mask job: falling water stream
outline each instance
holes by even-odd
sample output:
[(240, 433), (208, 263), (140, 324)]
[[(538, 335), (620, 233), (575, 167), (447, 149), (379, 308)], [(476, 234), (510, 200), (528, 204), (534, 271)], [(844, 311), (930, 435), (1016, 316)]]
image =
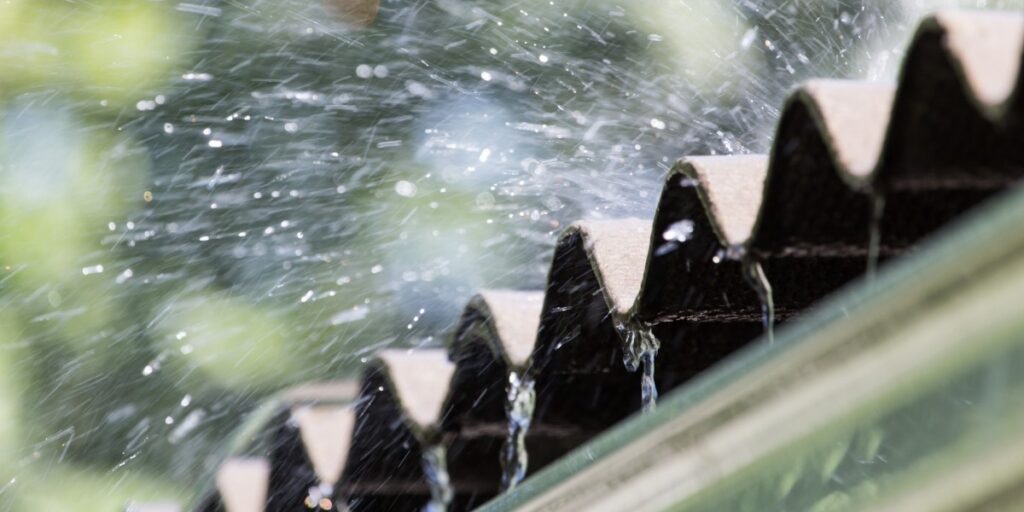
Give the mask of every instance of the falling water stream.
[(454, 495), (447, 467), (447, 458), (446, 447), (440, 444), (436, 444), (425, 448), (423, 452), (422, 467), (430, 489), (430, 500), (423, 509), (423, 512), (444, 512), (448, 510)]
[(644, 413), (654, 411), (658, 395), (655, 379), (655, 361), (657, 353), (660, 347), (660, 343), (648, 326), (643, 326), (634, 321), (628, 323), (616, 321), (616, 328), (624, 342), (623, 361), (627, 371), (634, 372), (642, 367), (641, 388), (641, 397), (642, 409)]
[(347, 505), (342, 500), (335, 502), (333, 497), (334, 491), (333, 486), (321, 483), (321, 484), (310, 487), (304, 502), (306, 509), (313, 510), (319, 509), (326, 510), (331, 510), (348, 511)]
[(774, 323), (775, 311), (771, 285), (768, 280), (760, 263), (746, 256), (742, 261), (743, 273), (745, 278), (757, 295), (761, 304), (762, 316), (762, 323), (764, 328), (764, 332), (770, 345), (774, 342)]
[(508, 422), (507, 437), (502, 449), (502, 491), (511, 490), (525, 477), (528, 463), (528, 456), (525, 443), (525, 439), (531, 423), (535, 405), (535, 382), (531, 376), (512, 371), (509, 375), (506, 406), (506, 411)]
[(869, 280), (874, 279), (876, 272), (879, 257), (881, 240), (881, 220), (884, 213), (885, 201), (885, 196), (874, 190), (871, 194), (871, 211), (869, 231), (869, 238), (868, 257), (866, 275)]

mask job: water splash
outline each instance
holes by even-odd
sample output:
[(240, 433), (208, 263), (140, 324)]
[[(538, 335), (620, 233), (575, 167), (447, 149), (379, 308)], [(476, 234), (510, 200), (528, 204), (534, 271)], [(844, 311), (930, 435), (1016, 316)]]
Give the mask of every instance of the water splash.
[(868, 279), (873, 280), (876, 273), (880, 250), (881, 238), (881, 220), (884, 212), (885, 200), (885, 196), (879, 192), (873, 191), (871, 194), (871, 213), (869, 231), (868, 259), (866, 273)]
[(657, 349), (652, 350), (646, 350), (642, 352), (640, 357), (643, 370), (641, 382), (641, 396), (643, 411), (646, 413), (651, 412), (655, 409), (658, 396), (658, 390), (654, 379), (655, 371), (655, 362)]
[(422, 467), (430, 489), (431, 498), (424, 508), (422, 512), (446, 512), (451, 503), (454, 493), (447, 468), (447, 457), (446, 448), (439, 444), (425, 448), (423, 452)]
[(631, 372), (635, 372), (642, 367), (641, 390), (641, 400), (643, 413), (647, 413), (655, 410), (658, 394), (655, 379), (655, 361), (657, 353), (660, 347), (660, 343), (648, 326), (641, 326), (634, 322), (627, 322), (615, 321), (615, 327), (624, 341), (623, 362), (626, 369)]
[(528, 455), (525, 443), (525, 439), (531, 423), (535, 405), (535, 382), (530, 375), (521, 376), (514, 371), (509, 373), (509, 379), (507, 391), (506, 412), (508, 420), (508, 426), (507, 437), (502, 449), (502, 478), (501, 487), (503, 491), (512, 489), (525, 478), (528, 462)]
[(771, 285), (768, 280), (760, 263), (748, 257), (743, 259), (743, 274), (748, 283), (753, 289), (760, 300), (762, 312), (762, 322), (769, 344), (774, 343), (774, 322), (775, 312)]
[(336, 510), (340, 512), (346, 512), (349, 510), (346, 503), (342, 501), (335, 501), (333, 494), (335, 493), (332, 485), (322, 483), (318, 485), (312, 486), (308, 489), (308, 494), (303, 503), (306, 509), (311, 510), (321, 510), (325, 511), (332, 510)]

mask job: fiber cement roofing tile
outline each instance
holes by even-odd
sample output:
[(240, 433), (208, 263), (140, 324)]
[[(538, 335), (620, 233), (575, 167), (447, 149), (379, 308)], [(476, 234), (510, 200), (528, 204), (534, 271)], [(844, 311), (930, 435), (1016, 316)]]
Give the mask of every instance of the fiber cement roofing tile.
[(453, 351), (458, 350), (459, 343), (476, 341), (485, 343), (498, 358), (502, 359), (510, 368), (524, 368), (528, 365), (535, 343), (544, 299), (543, 292), (537, 291), (502, 290), (481, 290), (467, 305), (453, 339)]
[(224, 505), (225, 512), (263, 512), (267, 499), (270, 471), (270, 463), (266, 459), (258, 458), (230, 458), (220, 466), (216, 476), (216, 485)]
[[(1024, 23), (1022, 14), (943, 12), (923, 21), (913, 39), (896, 85), (841, 81), (812, 81), (795, 91), (785, 103), (769, 156), (686, 157), (669, 172), (654, 220), (588, 221), (574, 224), (558, 238), (546, 289), (542, 292), (483, 291), (469, 303), (446, 354), (443, 350), (385, 351), (367, 366), (356, 405), (348, 456), (338, 487), (352, 509), (419, 508), (429, 497), (420, 460), (426, 446), (446, 445), (457, 510), (465, 510), (497, 492), (498, 472), (494, 460), (503, 439), (503, 395), (510, 371), (526, 372), (536, 379), (536, 408), (527, 441), (531, 472), (639, 409), (639, 376), (622, 368), (623, 340), (616, 324), (652, 329), (661, 343), (655, 379), (663, 391), (679, 385), (762, 334), (762, 301), (745, 278), (760, 264), (773, 292), (777, 318), (785, 321), (867, 271), (873, 241), (882, 260), (903, 254), (943, 224), (1016, 182), (1024, 173), (1024, 101), (1019, 89)], [(337, 472), (338, 441), (304, 443), (326, 461), (303, 462), (303, 482), (327, 480)], [(311, 428), (281, 436), (303, 458), (303, 439), (315, 430), (328, 437), (345, 430), (346, 413), (338, 412), (338, 430)]]

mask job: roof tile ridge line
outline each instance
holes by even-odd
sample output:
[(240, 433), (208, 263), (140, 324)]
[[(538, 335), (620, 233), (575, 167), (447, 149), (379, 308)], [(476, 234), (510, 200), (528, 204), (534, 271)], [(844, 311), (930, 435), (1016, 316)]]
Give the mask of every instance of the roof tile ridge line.
[[(458, 361), (457, 355), (472, 344), (461, 341), (464, 335), (474, 332), (480, 332), (487, 341), (487, 347), (495, 358), (503, 361), (511, 371), (526, 371), (531, 365), (533, 353), (536, 349), (545, 299), (545, 292), (541, 290), (526, 290), (495, 288), (484, 288), (473, 295), (464, 307), (456, 328), (450, 337), (448, 342), (449, 358), (453, 361)], [(535, 294), (538, 304), (538, 312), (533, 331), (530, 353), (525, 359), (508, 353), (509, 343), (501, 333), (497, 320), (496, 309), (501, 309), (503, 305), (492, 304), (487, 296), (495, 294), (514, 293), (526, 296)], [(475, 321), (469, 316), (474, 312), (481, 314), (482, 321)]]
[[(868, 169), (861, 168), (862, 175), (852, 173), (837, 156), (836, 138), (826, 123), (824, 111), (819, 103), (821, 96), (808, 89), (816, 84), (872, 85), (879, 86), (885, 82), (825, 79), (810, 80), (805, 82), (787, 97), (779, 117), (783, 120), (792, 108), (807, 108), (814, 122), (816, 134), (825, 144), (828, 149), (832, 166), (840, 178), (854, 190), (870, 195), (874, 193), (882, 162), (892, 143), (892, 116), (906, 92), (906, 74), (912, 60), (905, 58), (902, 63), (884, 125), (881, 129), (881, 142), (873, 165)], [(953, 66), (965, 97), (974, 104), (977, 111), (992, 122), (1000, 122), (1007, 118), (1007, 109), (1024, 90), (1024, 13), (1013, 11), (974, 11), (953, 9), (941, 11), (924, 18), (919, 24), (907, 47), (906, 55), (913, 55), (916, 48), (923, 44), (926, 36), (936, 33), (944, 35), (947, 41), (951, 32), (950, 27), (957, 19), (974, 16), (984, 16), (990, 19), (1013, 16), (1021, 23), (1017, 52), (1019, 56), (1013, 65), (1017, 67), (1015, 84), (1007, 97), (997, 105), (987, 106), (967, 81), (967, 74), (964, 70), (966, 60), (961, 53), (950, 49), (948, 42), (942, 45), (941, 50)], [(765, 193), (771, 176), (777, 172), (776, 155), (783, 146), (778, 137), (778, 125), (772, 138), (765, 184)], [(764, 210), (760, 208), (749, 240), (757, 240), (763, 218)]]
[[(423, 445), (439, 442), (441, 425), (450, 403), (452, 396), (452, 388), (451, 384), (454, 373), (455, 366), (448, 358), (448, 351), (442, 348), (432, 348), (411, 350), (405, 349), (386, 349), (378, 351), (367, 363), (367, 370), (360, 381), (360, 389), (367, 390), (366, 380), (369, 376), (369, 372), (378, 371), (386, 384), (386, 390), (395, 400), (396, 404), (401, 411), (401, 419), (403, 423)], [(444, 390), (436, 412), (436, 420), (427, 424), (422, 424), (414, 415), (404, 400), (396, 380), (393, 376), (391, 365), (387, 360), (393, 357), (402, 357), (414, 354), (422, 355), (426, 350), (444, 356), (444, 360), (447, 364), (445, 369), (447, 374), (443, 388)], [(353, 435), (359, 434), (360, 429), (355, 429)], [(359, 402), (369, 397), (360, 396)]]
[[(1006, 10), (940, 9), (928, 15), (919, 22), (908, 49), (913, 48), (920, 39), (933, 32), (944, 36), (941, 49), (953, 67), (964, 95), (984, 117), (996, 124), (1006, 119), (1009, 108), (1024, 92), (1024, 11)], [(985, 66), (989, 70), (1006, 68), (1000, 77), (989, 77), (989, 81), (978, 83), (975, 79), (980, 71), (978, 67), (980, 56), (968, 51), (975, 48), (964, 44), (963, 38), (972, 39), (976, 47), (992, 42), (992, 31), (987, 29), (981, 39), (989, 41), (978, 42), (978, 24), (988, 24), (985, 28), (991, 29), (993, 25), (999, 24), (999, 46), (1009, 46), (1005, 39), (1010, 38), (1012, 46), (1005, 51), (1013, 52), (1002, 57), (1010, 60), (999, 65)], [(906, 58), (900, 69), (898, 81), (902, 83), (907, 64)], [(991, 52), (984, 51), (985, 56), (991, 56)]]
[[(650, 241), (653, 236), (653, 225), (654, 219), (641, 219), (632, 217), (612, 220), (588, 221), (582, 220), (573, 222), (559, 237), (560, 240), (578, 233), (580, 237), (590, 270), (597, 280), (602, 297), (609, 312), (613, 319), (625, 324), (629, 322), (634, 305), (641, 294), (646, 266), (650, 256), (651, 245)], [(629, 222), (632, 221), (645, 222), (651, 232), (644, 247), (643, 265), (640, 270), (642, 274), (632, 298), (626, 302), (619, 304), (608, 290), (607, 279), (602, 270), (603, 265), (598, 260), (598, 255), (593, 249), (593, 235), (587, 230), (588, 226), (593, 226), (595, 222)], [(547, 286), (551, 284), (549, 279)]]
[[(357, 420), (357, 414), (354, 403), (346, 404), (297, 404), (292, 406), (289, 412), (298, 424), (298, 436), (308, 461), (321, 484), (329, 485), (335, 493), (342, 483), (354, 439)], [(330, 452), (339, 451), (340, 460), (324, 458), (324, 450)], [(338, 433), (346, 433), (338, 439), (333, 435)]]
[[(856, 190), (870, 190), (891, 144), (892, 116), (907, 90), (905, 85), (915, 52), (931, 34), (939, 34), (944, 37), (940, 49), (952, 67), (963, 95), (983, 117), (994, 123), (1003, 121), (1009, 108), (1024, 85), (1024, 13), (1009, 11), (998, 12), (988, 11), (944, 10), (926, 17), (919, 24), (907, 47), (907, 57), (901, 63), (899, 75), (895, 83), (860, 80), (812, 79), (803, 83), (787, 97), (781, 117), (798, 102), (807, 108), (841, 178)], [(1012, 39), (1011, 44), (1004, 44), (1000, 36), (997, 48), (1007, 47), (1009, 66), (985, 64), (978, 55), (973, 55), (971, 49), (990, 50), (992, 31)], [(973, 78), (985, 72), (1005, 67), (1013, 69), (1004, 77), (988, 77), (990, 82), (1005, 82), (996, 93), (978, 90), (986, 83), (978, 84)], [(869, 95), (885, 103), (876, 105), (885, 109), (864, 111), (861, 107), (872, 102), (854, 101), (834, 98), (838, 89), (843, 94)], [(860, 123), (875, 124), (867, 133), (846, 133), (849, 128)], [(977, 30), (997, 23), (1002, 24), (997, 30)], [(852, 113), (858, 118), (853, 121), (838, 118)], [(979, 42), (976, 32), (984, 32), (986, 36)], [(772, 154), (779, 143), (777, 136), (772, 145)], [(859, 108), (845, 109), (847, 105), (857, 103)], [(862, 142), (865, 138), (871, 139), (866, 148)], [(1007, 28), (1016, 25), (1012, 32)]]
[[(747, 168), (746, 172), (760, 174), (751, 177), (760, 181), (759, 191), (763, 192), (764, 182), (767, 177), (769, 154), (737, 154), (735, 155), (694, 155), (681, 158), (671, 169), (667, 179), (671, 179), (676, 174), (684, 176), (696, 182), (696, 190), (704, 209), (704, 213), (721, 245), (727, 249), (736, 247), (744, 248), (753, 235), (757, 215), (760, 210), (763, 193), (756, 198), (748, 198), (757, 201), (752, 218), (749, 230), (743, 237), (743, 233), (729, 233), (729, 229), (725, 227), (724, 221), (727, 216), (721, 212), (718, 201), (713, 197), (716, 193), (708, 180), (710, 172), (719, 172), (706, 168), (708, 164), (716, 160), (720, 162), (731, 160), (738, 162), (745, 160), (741, 165)], [(654, 240), (655, 233), (652, 233), (652, 244)], [(731, 214), (737, 215), (736, 211)]]
[[(710, 226), (715, 237), (730, 258), (737, 259), (746, 252), (748, 245), (755, 233), (757, 220), (760, 214), (765, 184), (768, 176), (769, 154), (749, 153), (747, 154), (713, 155), (689, 155), (681, 157), (673, 164), (664, 180), (655, 215), (651, 223), (656, 222), (662, 207), (666, 190), (672, 185), (672, 180), (681, 175), (691, 181), (701, 203), (701, 211)], [(714, 171), (710, 170), (720, 164), (726, 164), (730, 167), (746, 167), (746, 172), (753, 173), (752, 178), (759, 181), (755, 189), (757, 195), (748, 199), (757, 202), (750, 219), (750, 226), (746, 232), (737, 232), (735, 225), (732, 230), (726, 229), (724, 220), (727, 215), (720, 212), (711, 190), (715, 188), (709, 183), (708, 175), (713, 172), (723, 172), (723, 170)], [(651, 321), (640, 320), (639, 312), (640, 301), (646, 288), (656, 249), (660, 244), (662, 234), (654, 232), (653, 224), (642, 279), (641, 288), (628, 312), (627, 324), (645, 324)]]
[[(780, 117), (781, 121), (792, 109), (805, 108), (813, 121), (816, 136), (825, 143), (834, 172), (852, 189), (862, 191), (870, 190), (885, 150), (889, 143), (892, 117), (899, 88), (898, 84), (857, 80), (825, 79), (811, 79), (802, 83), (786, 98)], [(771, 146), (768, 173), (772, 173), (775, 152), (780, 146), (777, 127)], [(855, 128), (867, 128), (856, 133)], [(865, 104), (872, 108), (864, 109)]]

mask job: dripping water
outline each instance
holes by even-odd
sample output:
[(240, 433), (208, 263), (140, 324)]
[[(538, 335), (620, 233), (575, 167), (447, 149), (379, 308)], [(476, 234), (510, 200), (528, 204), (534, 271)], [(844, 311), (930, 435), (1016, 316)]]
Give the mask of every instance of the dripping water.
[(658, 394), (655, 379), (655, 361), (657, 353), (660, 347), (660, 343), (649, 327), (638, 325), (632, 322), (628, 324), (616, 320), (616, 328), (624, 341), (623, 362), (626, 369), (631, 372), (635, 372), (642, 367), (641, 388), (641, 400), (643, 413), (648, 413), (655, 409)]
[(641, 362), (643, 370), (641, 384), (641, 399), (644, 413), (652, 412), (655, 408), (658, 397), (657, 387), (654, 379), (655, 365), (655, 361), (657, 349), (645, 350), (641, 355)]
[(881, 220), (883, 215), (885, 203), (885, 199), (884, 195), (876, 191), (871, 191), (871, 210), (869, 234), (868, 259), (866, 273), (869, 280), (874, 279), (879, 258), (881, 238)]
[(771, 285), (768, 280), (760, 263), (748, 257), (742, 259), (743, 274), (748, 283), (753, 289), (757, 295), (761, 304), (763, 329), (770, 345), (774, 342), (774, 320), (775, 312)]
[(334, 491), (332, 486), (328, 484), (322, 483), (308, 488), (308, 494), (304, 501), (305, 509), (314, 510), (337, 510), (343, 512), (348, 512), (347, 504), (335, 502), (333, 498)]
[(502, 491), (511, 490), (522, 481), (526, 473), (528, 461), (525, 439), (530, 426), (535, 405), (534, 379), (528, 375), (520, 376), (515, 370), (509, 374), (507, 393), (506, 410), (508, 422), (507, 436), (502, 449)]
[(423, 512), (446, 512), (452, 500), (454, 492), (452, 488), (447, 467), (447, 459), (446, 448), (442, 445), (438, 444), (423, 449), (422, 467), (429, 486), (431, 499), (423, 509)]

